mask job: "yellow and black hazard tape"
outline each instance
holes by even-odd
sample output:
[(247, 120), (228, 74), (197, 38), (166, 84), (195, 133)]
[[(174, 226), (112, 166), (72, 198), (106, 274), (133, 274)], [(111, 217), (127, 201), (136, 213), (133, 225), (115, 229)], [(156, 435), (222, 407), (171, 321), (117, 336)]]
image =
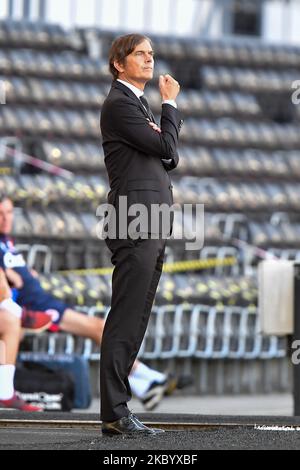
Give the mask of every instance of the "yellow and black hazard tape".
[(168, 263), (164, 264), (163, 271), (168, 273), (179, 272), (183, 272), (197, 270), (208, 269), (213, 268), (219, 266), (231, 266), (237, 264), (237, 260), (236, 257), (229, 257), (227, 258), (214, 258), (202, 260), (181, 261), (173, 263)]
[(9, 167), (0, 167), (0, 175), (11, 175), (12, 173), (12, 169)]
[[(237, 264), (237, 257), (228, 257), (226, 258), (213, 258), (201, 260), (180, 261), (173, 263), (165, 263), (163, 268), (163, 272), (170, 273), (184, 272), (197, 270), (210, 269), (219, 266), (231, 266)], [(112, 273), (114, 268), (96, 268), (92, 269), (68, 270), (63, 271), (59, 271), (59, 274), (65, 275), (72, 274), (80, 276), (87, 275), (107, 275)]]

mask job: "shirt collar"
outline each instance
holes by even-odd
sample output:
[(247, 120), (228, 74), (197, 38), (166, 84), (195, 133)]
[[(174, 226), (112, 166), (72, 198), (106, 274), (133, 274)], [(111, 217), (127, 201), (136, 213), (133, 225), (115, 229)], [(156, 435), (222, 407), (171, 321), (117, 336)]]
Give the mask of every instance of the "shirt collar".
[(1, 249), (5, 251), (8, 249), (9, 250), (13, 250), (14, 248), (14, 244), (12, 239), (10, 236), (6, 235), (0, 233), (0, 241)]
[(133, 85), (128, 82), (124, 81), (120, 79), (117, 79), (117, 81), (118, 81), (129, 88), (137, 97), (139, 100), (140, 98), (140, 97), (144, 95), (144, 92), (140, 90), (140, 89)]

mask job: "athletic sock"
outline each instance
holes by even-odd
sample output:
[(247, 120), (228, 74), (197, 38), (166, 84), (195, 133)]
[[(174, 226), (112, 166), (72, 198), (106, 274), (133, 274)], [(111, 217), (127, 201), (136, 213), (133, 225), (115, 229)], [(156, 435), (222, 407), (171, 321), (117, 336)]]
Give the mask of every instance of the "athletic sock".
[(129, 377), (129, 381), (132, 392), (139, 398), (143, 398), (143, 397), (148, 390), (149, 388), (149, 380), (135, 377), (134, 377), (132, 373)]
[(164, 374), (153, 369), (140, 362), (139, 362), (133, 373), (130, 375), (136, 378), (141, 378), (149, 381), (149, 383), (156, 382), (160, 383), (164, 382), (167, 378), (166, 374)]
[(8, 400), (12, 398), (14, 394), (14, 384), (15, 366), (13, 365), (0, 365), (0, 400)]

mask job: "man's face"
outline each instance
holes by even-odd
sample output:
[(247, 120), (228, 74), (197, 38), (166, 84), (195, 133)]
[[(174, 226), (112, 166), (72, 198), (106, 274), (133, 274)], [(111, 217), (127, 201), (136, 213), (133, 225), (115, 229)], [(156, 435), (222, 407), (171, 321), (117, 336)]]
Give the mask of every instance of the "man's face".
[(153, 50), (149, 41), (145, 40), (135, 47), (132, 53), (127, 56), (123, 65), (118, 64), (119, 76), (120, 79), (124, 79), (130, 83), (137, 83), (144, 84), (153, 78), (154, 61), (153, 54)]
[(9, 235), (11, 233), (13, 225), (13, 212), (14, 210), (12, 201), (8, 199), (6, 199), (1, 202), (0, 203), (0, 233), (5, 235)]

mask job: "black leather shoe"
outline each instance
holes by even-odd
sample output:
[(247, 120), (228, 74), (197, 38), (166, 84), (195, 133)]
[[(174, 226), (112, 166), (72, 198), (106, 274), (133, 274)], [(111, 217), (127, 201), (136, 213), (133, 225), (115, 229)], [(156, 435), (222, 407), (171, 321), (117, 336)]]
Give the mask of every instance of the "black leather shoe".
[(138, 436), (142, 435), (146, 436), (151, 436), (165, 432), (160, 429), (150, 428), (141, 423), (136, 416), (131, 413), (126, 417), (124, 417), (116, 421), (112, 422), (102, 422), (102, 433), (106, 435), (130, 435), (130, 436), (134, 435)]

